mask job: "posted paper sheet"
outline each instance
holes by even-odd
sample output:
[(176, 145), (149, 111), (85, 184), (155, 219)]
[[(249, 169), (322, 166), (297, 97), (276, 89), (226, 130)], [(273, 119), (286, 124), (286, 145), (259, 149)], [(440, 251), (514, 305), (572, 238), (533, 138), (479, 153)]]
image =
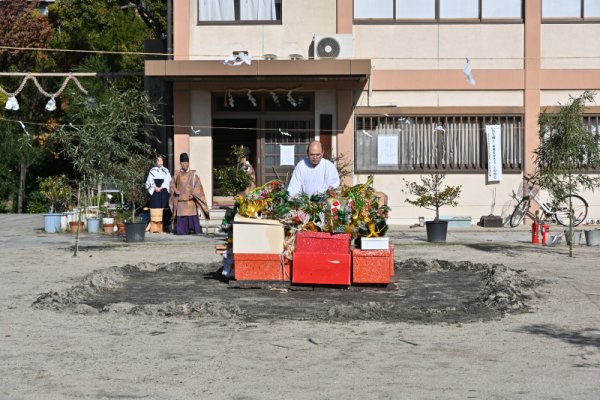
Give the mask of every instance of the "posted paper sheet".
[(294, 159), (295, 145), (281, 145), (280, 148), (280, 166), (291, 165), (291, 166), (295, 165)]
[(398, 135), (388, 135), (384, 136), (380, 135), (377, 138), (377, 165), (398, 165)]
[(500, 125), (487, 125), (486, 128), (488, 155), (488, 181), (493, 182), (500, 182), (502, 178), (502, 159), (501, 136), (501, 129)]

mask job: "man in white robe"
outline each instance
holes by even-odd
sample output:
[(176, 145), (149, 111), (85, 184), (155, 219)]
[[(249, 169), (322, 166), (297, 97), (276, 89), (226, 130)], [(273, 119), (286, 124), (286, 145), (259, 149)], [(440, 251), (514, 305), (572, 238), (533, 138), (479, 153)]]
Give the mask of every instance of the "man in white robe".
[(291, 179), (287, 189), (290, 196), (296, 196), (302, 193), (310, 196), (316, 193), (323, 193), (330, 189), (338, 188), (340, 184), (339, 174), (334, 164), (330, 161), (323, 158), (323, 153), (322, 144), (317, 141), (313, 141), (308, 145), (307, 157), (302, 160), (296, 165)]

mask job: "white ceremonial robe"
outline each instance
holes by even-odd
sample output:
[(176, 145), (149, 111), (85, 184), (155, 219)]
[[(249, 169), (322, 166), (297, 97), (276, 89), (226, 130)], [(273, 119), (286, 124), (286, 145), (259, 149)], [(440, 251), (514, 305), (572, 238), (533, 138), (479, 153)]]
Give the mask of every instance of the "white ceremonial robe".
[(305, 158), (298, 163), (295, 168), (291, 179), (287, 189), (290, 196), (296, 196), (302, 193), (310, 196), (316, 193), (324, 193), (330, 188), (338, 188), (340, 184), (339, 175), (335, 166), (332, 162), (326, 159), (322, 159), (316, 166), (313, 166), (309, 159)]
[(164, 167), (154, 167), (150, 169), (146, 182), (146, 187), (150, 195), (154, 194), (155, 188), (155, 184), (154, 179), (163, 179), (163, 182), (161, 186), (164, 190), (169, 190), (171, 180), (171, 176), (169, 170)]

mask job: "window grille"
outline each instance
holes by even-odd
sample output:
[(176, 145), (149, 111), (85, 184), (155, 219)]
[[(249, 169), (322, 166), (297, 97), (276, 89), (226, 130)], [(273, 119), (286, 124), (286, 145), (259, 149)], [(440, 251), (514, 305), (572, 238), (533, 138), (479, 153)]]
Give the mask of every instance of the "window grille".
[[(462, 115), (447, 115), (445, 116), (357, 116), (355, 126), (355, 171), (360, 172), (401, 172), (424, 171), (473, 172), (487, 170), (487, 152), (486, 125), (500, 125), (501, 134), (503, 171), (521, 171), (523, 159), (523, 124), (521, 115), (484, 116)], [(397, 149), (381, 148), (397, 145)]]

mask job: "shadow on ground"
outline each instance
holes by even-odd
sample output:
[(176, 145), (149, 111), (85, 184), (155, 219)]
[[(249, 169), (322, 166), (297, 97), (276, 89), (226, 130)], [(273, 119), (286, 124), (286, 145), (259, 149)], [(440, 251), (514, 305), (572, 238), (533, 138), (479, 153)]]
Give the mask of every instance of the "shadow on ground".
[(547, 324), (536, 324), (534, 325), (528, 325), (516, 330), (516, 332), (525, 333), (542, 336), (553, 339), (560, 340), (566, 343), (581, 347), (585, 347), (590, 346), (600, 350), (600, 328), (590, 328), (578, 330), (570, 330), (555, 325)]

